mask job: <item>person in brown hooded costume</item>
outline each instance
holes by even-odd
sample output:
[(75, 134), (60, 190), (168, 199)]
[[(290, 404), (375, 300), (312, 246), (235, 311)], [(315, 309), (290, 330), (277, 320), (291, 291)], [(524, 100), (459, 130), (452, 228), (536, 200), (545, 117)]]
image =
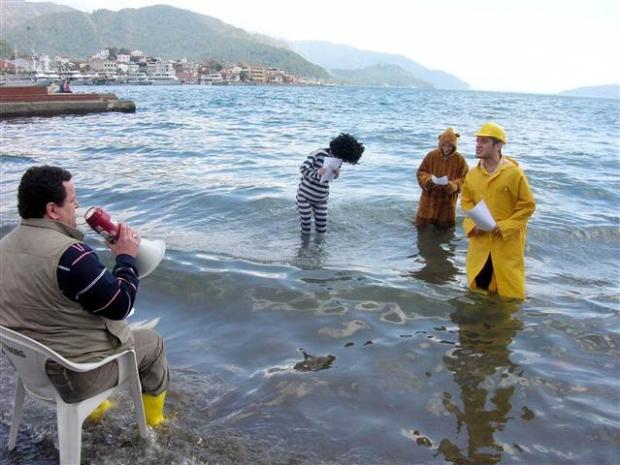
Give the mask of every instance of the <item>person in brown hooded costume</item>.
[(438, 147), (427, 154), (423, 160), (417, 171), (417, 180), (422, 190), (415, 220), (415, 228), (423, 228), (432, 224), (441, 228), (453, 227), (456, 223), (456, 207), (458, 195), (461, 190), (462, 185), (469, 168), (465, 159), (457, 150), (457, 142), (460, 135), (449, 126), (439, 137)]

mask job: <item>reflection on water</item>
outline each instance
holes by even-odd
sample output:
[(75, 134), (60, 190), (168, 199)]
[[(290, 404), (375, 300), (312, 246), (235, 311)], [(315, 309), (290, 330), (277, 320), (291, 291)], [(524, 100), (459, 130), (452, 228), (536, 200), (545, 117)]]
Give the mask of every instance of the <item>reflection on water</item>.
[[(446, 460), (456, 465), (470, 464), (483, 465), (500, 463), (503, 456), (503, 448), (494, 438), (494, 433), (505, 429), (512, 406), (510, 401), (515, 389), (515, 379), (520, 378), (519, 366), (511, 361), (509, 347), (516, 335), (523, 325), (515, 316), (518, 306), (515, 302), (488, 301), (484, 306), (456, 301), (457, 310), (450, 315), (451, 320), (458, 325), (459, 340), (457, 346), (444, 359), (445, 366), (453, 373), (453, 378), (460, 390), (460, 399), (455, 399), (447, 392), (443, 392), (443, 403), (446, 410), (453, 414), (456, 420), (456, 435), (453, 439), (445, 438), (440, 442), (439, 450)], [(524, 406), (523, 410), (531, 415), (524, 414), (523, 419), (529, 420), (534, 415)]]
[[(454, 228), (436, 228), (433, 226), (418, 230), (417, 241), (417, 246), (420, 258), (415, 260), (424, 264), (421, 269), (409, 272), (409, 276), (420, 279), (432, 284), (441, 284), (454, 281), (458, 271), (454, 263), (454, 258), (456, 246), (454, 242), (455, 238), (455, 232)], [(415, 253), (411, 258), (419, 256)]]
[(328, 245), (324, 236), (325, 235), (308, 236), (310, 235), (301, 235), (300, 244), (297, 248), (295, 256), (292, 261), (292, 264), (303, 270), (307, 270), (322, 269), (329, 256)]

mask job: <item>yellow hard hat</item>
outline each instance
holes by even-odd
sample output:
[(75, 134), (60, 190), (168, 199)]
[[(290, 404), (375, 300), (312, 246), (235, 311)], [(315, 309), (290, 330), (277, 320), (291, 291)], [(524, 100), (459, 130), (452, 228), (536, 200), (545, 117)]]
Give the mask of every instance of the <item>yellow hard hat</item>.
[(491, 122), (487, 122), (483, 124), (476, 134), (476, 136), (487, 137), (492, 137), (499, 140), (506, 145), (507, 139), (506, 133), (503, 127), (495, 123)]

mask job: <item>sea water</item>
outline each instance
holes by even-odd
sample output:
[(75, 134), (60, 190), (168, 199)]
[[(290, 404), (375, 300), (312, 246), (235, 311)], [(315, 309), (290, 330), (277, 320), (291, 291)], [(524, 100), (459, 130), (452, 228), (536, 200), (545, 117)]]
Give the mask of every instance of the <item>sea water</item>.
[[(140, 442), (130, 402), (124, 395), (102, 423), (84, 425), (82, 462), (93, 464), (447, 464), (615, 464), (620, 460), (619, 279), (620, 129), (618, 101), (544, 95), (343, 87), (136, 87), (102, 88), (135, 101), (137, 112), (1, 121), (0, 217), (3, 235), (18, 223), (15, 192), (23, 171), (32, 165), (59, 164), (72, 172), (82, 212), (98, 204), (149, 238), (166, 240), (167, 256), (154, 273), (141, 281), (133, 321), (159, 319), (156, 329), (164, 336), (171, 372), (166, 425)], [(437, 136), (449, 125), (461, 134), (459, 150), (474, 167), (475, 130), (488, 119), (501, 123), (508, 132), (505, 153), (515, 158), (528, 176), (538, 207), (529, 224), (526, 262), (528, 299), (514, 303), (467, 292), (464, 267), (467, 242), (460, 224), (453, 230), (416, 232), (412, 224), (420, 193), (414, 173), (425, 154), (437, 145)], [(328, 234), (322, 239), (301, 240), (295, 204), (300, 165), (312, 150), (325, 146), (340, 132), (351, 132), (367, 146), (359, 166), (345, 165), (330, 189)], [(29, 401), (15, 452), (0, 448), (1, 463), (57, 463), (55, 414)], [(7, 442), (16, 377), (5, 358), (1, 359), (0, 445)], [(336, 357), (327, 370), (304, 372), (292, 368), (304, 358), (301, 349), (312, 355)], [(87, 241), (109, 265), (113, 256), (80, 219)]]

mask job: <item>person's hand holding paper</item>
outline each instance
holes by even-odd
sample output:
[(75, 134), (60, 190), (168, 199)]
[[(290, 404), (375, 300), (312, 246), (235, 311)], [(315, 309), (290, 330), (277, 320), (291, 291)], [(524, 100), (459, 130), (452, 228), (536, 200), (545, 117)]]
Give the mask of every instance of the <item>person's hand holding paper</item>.
[(448, 176), (436, 177), (435, 175), (431, 175), (432, 182), (436, 185), (443, 186), (448, 185)]
[(484, 200), (481, 200), (475, 207), (468, 211), (464, 211), (465, 215), (472, 219), (478, 228), (484, 231), (490, 232), (495, 230), (497, 226), (495, 221)]
[(340, 168), (342, 164), (342, 159), (337, 158), (333, 157), (325, 157), (323, 164), (323, 172), (321, 176), (321, 182), (330, 181), (334, 179), (338, 173)]

